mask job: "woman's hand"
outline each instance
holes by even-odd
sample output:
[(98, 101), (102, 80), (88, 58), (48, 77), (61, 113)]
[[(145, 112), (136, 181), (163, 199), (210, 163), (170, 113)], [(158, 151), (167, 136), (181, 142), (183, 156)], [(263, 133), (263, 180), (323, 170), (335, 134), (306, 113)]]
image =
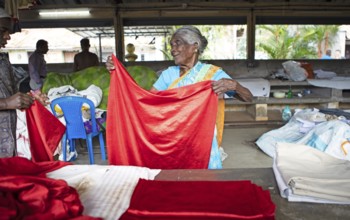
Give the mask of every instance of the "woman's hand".
[(212, 83), (212, 87), (214, 92), (219, 95), (224, 93), (228, 91), (236, 91), (238, 83), (237, 81), (230, 79), (229, 79), (224, 78), (217, 81), (213, 81)]
[(106, 68), (110, 71), (111, 71), (115, 69), (114, 63), (111, 56), (108, 56), (107, 59), (106, 64), (105, 62)]
[(34, 100), (34, 98), (33, 97), (29, 95), (24, 93), (19, 92), (9, 97), (4, 100), (5, 104), (5, 106), (1, 109), (26, 109), (30, 107)]
[(234, 91), (236, 92), (234, 96), (240, 100), (243, 101), (248, 102), (252, 101), (253, 96), (252, 95), (249, 89), (248, 89), (244, 87), (239, 83), (236, 80), (224, 78), (217, 81), (213, 81), (212, 84), (212, 88), (215, 93), (219, 95), (221, 95), (229, 91)]

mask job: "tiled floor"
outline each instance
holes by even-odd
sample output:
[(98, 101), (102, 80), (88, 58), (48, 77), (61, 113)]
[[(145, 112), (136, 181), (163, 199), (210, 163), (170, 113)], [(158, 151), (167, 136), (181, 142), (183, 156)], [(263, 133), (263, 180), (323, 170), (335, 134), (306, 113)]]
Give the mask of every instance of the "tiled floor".
[[(276, 127), (259, 125), (257, 126), (246, 126), (232, 127), (228, 126), (224, 128), (223, 141), (222, 145), (224, 149), (228, 156), (223, 163), (223, 168), (229, 169), (230, 168), (251, 168), (272, 167), (272, 159), (264, 153), (255, 145), (254, 141), (258, 138), (264, 133)], [(76, 164), (89, 164), (88, 153), (83, 142), (83, 146), (77, 143), (78, 159), (72, 163)], [(98, 164), (105, 165), (109, 163), (106, 161), (102, 161), (98, 143), (98, 138), (94, 138), (94, 155), (95, 163)]]

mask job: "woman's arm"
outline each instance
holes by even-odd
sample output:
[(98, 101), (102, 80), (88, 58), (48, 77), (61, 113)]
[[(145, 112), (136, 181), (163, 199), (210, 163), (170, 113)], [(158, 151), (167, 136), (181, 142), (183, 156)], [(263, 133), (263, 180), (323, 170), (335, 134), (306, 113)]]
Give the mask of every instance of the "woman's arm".
[(253, 96), (249, 89), (248, 89), (244, 87), (236, 81), (237, 82), (236, 91), (235, 97), (240, 100), (243, 101), (247, 102), (251, 102), (253, 98)]
[(235, 95), (236, 98), (242, 101), (248, 102), (252, 101), (253, 96), (249, 89), (248, 89), (244, 87), (235, 80), (231, 79), (223, 78), (215, 82), (214, 80), (212, 83), (212, 87), (215, 93), (216, 93), (219, 95), (224, 93), (228, 91), (234, 91), (236, 92)]

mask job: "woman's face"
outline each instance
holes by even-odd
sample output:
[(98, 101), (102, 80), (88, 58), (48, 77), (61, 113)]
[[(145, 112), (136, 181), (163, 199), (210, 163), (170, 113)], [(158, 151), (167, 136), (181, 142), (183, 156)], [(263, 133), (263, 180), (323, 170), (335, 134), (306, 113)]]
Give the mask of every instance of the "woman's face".
[(195, 44), (189, 44), (182, 38), (178, 35), (174, 35), (171, 40), (170, 42), (171, 48), (171, 54), (173, 57), (176, 65), (193, 67), (197, 60), (197, 55), (196, 51), (197, 47)]

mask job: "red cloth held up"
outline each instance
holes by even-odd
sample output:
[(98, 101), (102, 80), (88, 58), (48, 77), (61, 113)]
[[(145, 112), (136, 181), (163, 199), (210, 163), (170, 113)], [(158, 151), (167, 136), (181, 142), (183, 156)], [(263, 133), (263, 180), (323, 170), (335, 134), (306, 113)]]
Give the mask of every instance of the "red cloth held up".
[(107, 130), (106, 134), (108, 157), (109, 163), (113, 165), (131, 165), (163, 169), (183, 169), (194, 168), (207, 169), (209, 161), (210, 153), (214, 132), (218, 101), (218, 97), (213, 91), (211, 87), (211, 81), (206, 81), (183, 87), (154, 93), (145, 90), (138, 86), (115, 56), (112, 57), (116, 68), (111, 73), (107, 114)]
[(35, 101), (30, 108), (26, 109), (26, 117), (30, 143), (30, 148), (31, 152), (32, 160), (37, 162), (44, 161), (53, 161), (53, 155), (66, 129), (64, 125), (49, 111), (39, 102)]
[(204, 219), (208, 220), (239, 219), (263, 219), (270, 220), (274, 219), (275, 206), (271, 200), (269, 192), (254, 184), (249, 181), (152, 181), (140, 179), (134, 191), (129, 208), (122, 216), (119, 220), (140, 220), (144, 219), (161, 220), (172, 220), (179, 219), (184, 220)]

